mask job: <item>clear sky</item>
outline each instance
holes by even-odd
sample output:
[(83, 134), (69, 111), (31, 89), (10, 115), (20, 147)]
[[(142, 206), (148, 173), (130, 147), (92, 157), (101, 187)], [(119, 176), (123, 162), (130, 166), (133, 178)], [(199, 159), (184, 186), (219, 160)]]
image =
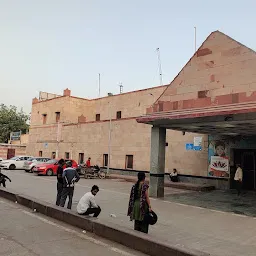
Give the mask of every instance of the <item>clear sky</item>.
[(221, 0), (208, 1), (198, 0), (154, 0), (28, 0), (0, 0), (0, 103), (11, 104), (22, 107), (26, 112), (30, 112), (32, 98), (38, 96), (39, 91), (44, 91), (62, 94), (63, 89), (70, 88), (74, 96), (93, 98), (98, 97), (98, 73), (101, 73), (101, 95), (105, 96), (108, 92), (119, 93), (118, 83), (122, 81), (125, 92), (159, 85), (158, 65), (156, 48), (160, 47), (164, 83), (169, 83), (193, 54), (194, 50), (194, 26), (197, 26), (197, 41), (199, 46), (212, 31), (219, 30), (255, 50), (256, 40), (255, 30), (256, 18), (255, 14), (256, 6), (256, 1), (245, 0), (241, 1)]

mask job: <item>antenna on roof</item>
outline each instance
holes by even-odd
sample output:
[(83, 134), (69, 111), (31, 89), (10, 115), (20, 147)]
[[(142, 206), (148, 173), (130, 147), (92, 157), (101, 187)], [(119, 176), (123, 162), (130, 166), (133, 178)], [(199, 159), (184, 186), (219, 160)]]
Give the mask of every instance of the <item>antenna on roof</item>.
[(194, 27), (194, 37), (195, 49), (195, 53), (197, 50), (197, 29), (198, 28)]
[(120, 94), (124, 93), (123, 92), (123, 86), (121, 82), (119, 84), (120, 90)]
[(100, 91), (101, 87), (100, 89), (101, 85), (101, 74), (99, 72), (98, 76), (98, 80), (99, 92), (99, 98), (100, 96)]
[(160, 55), (160, 48), (157, 48), (156, 51), (157, 51), (158, 59), (159, 74), (160, 83), (161, 87), (163, 85), (162, 72), (161, 60)]

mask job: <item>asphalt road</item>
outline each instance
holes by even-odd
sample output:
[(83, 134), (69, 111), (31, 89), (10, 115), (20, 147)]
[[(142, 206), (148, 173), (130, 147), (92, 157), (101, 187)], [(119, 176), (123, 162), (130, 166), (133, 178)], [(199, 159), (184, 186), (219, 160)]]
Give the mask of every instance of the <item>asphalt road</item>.
[(0, 199), (0, 218), (1, 222), (0, 235), (0, 256), (7, 256), (71, 256), (69, 255), (83, 256), (87, 255), (94, 256), (102, 255), (107, 256), (141, 256), (145, 255), (126, 248), (114, 243), (87, 233), (51, 219), (27, 209), (14, 203)]

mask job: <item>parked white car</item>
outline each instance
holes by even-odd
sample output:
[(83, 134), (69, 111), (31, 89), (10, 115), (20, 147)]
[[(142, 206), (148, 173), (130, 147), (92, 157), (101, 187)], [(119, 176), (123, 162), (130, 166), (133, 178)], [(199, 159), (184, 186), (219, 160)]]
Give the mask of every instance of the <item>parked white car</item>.
[(24, 160), (25, 161), (32, 157), (33, 156), (16, 156), (10, 159), (1, 161), (0, 163), (0, 167), (6, 169), (14, 170), (15, 169), (23, 169), (24, 164)]
[(31, 157), (33, 158), (29, 158), (26, 162), (25, 160), (23, 168), (26, 172), (33, 172), (33, 168), (38, 164), (44, 163), (50, 160), (51, 160), (51, 158), (41, 157)]

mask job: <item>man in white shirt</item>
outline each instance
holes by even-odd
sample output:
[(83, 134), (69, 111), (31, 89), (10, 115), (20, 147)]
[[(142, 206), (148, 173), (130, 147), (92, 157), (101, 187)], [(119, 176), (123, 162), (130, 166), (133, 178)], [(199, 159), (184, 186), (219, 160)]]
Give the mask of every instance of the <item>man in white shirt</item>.
[(79, 201), (79, 202), (77, 206), (77, 210), (78, 214), (83, 215), (88, 215), (93, 214), (93, 217), (98, 217), (101, 211), (101, 208), (96, 204), (95, 197), (96, 195), (99, 191), (99, 187), (95, 185), (94, 185), (91, 190), (91, 192), (86, 193)]
[(243, 176), (243, 171), (240, 165), (240, 164), (235, 165), (237, 166), (237, 168), (234, 179), (236, 183), (236, 187), (238, 195), (238, 197), (241, 193), (242, 186)]

